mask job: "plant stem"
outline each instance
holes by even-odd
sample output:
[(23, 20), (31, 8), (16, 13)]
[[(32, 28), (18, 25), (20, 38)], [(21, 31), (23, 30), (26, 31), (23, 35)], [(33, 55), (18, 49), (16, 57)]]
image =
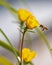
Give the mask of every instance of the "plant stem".
[(11, 43), (7, 36), (6, 35), (0, 27), (0, 31), (6, 39), (9, 44), (11, 45)]
[(27, 28), (25, 28), (23, 33), (21, 42), (20, 51), (20, 55), (21, 61), (20, 65), (22, 65), (22, 55), (23, 43), (25, 34), (27, 30)]
[(17, 54), (15, 50), (15, 49), (10, 41), (6, 35), (1, 28), (0, 31), (6, 39), (10, 45), (12, 47), (16, 57), (17, 59)]
[(51, 50), (51, 47), (47, 39), (46, 38), (46, 37), (43, 33), (39, 28), (36, 28), (36, 30), (45, 42), (51, 54), (52, 54), (50, 48)]
[[(18, 61), (19, 61), (17, 57), (18, 57), (18, 56), (14, 47), (6, 35), (1, 28), (0, 31), (6, 39), (8, 41), (8, 45), (9, 43), (14, 53), (17, 60)], [(11, 49), (9, 47), (7, 48), (7, 46), (5, 43), (1, 41), (0, 40), (0, 44), (3, 43), (5, 44), (1, 45), (4, 47), (6, 47), (6, 49), (7, 49)]]
[[(0, 46), (1, 46), (6, 49), (10, 51), (15, 55), (15, 54), (12, 47), (9, 45), (7, 45), (9, 44), (1, 40), (0, 41)], [(17, 50), (15, 49), (16, 52), (19, 57), (19, 54)]]
[(11, 5), (6, 2), (0, 1), (0, 5), (4, 6), (5, 7), (12, 12), (14, 12), (16, 15), (17, 12), (18, 11), (11, 6), (9, 6)]

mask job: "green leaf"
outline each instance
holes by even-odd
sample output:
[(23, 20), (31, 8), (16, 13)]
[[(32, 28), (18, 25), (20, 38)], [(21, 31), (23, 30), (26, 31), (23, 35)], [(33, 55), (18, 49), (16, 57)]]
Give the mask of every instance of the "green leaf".
[(50, 48), (51, 50), (51, 47), (47, 39), (46, 38), (46, 37), (42, 31), (37, 27), (36, 30), (41, 37), (45, 42), (51, 54), (52, 54)]
[(27, 30), (27, 32), (36, 33), (32, 30)]
[(35, 65), (30, 61), (31, 62), (27, 62), (23, 61), (23, 65)]
[(35, 65), (31, 62), (32, 61), (28, 62), (28, 64), (33, 65)]
[(0, 65), (13, 65), (9, 60), (4, 57), (0, 55)]
[(11, 45), (11, 43), (7, 36), (6, 35), (0, 27), (0, 31), (6, 39), (9, 44)]
[[(1, 28), (0, 27), (0, 32), (1, 32), (8, 42), (9, 45), (10, 43), (11, 48), (12, 48), (14, 53), (16, 57), (17, 60), (17, 56), (18, 56), (16, 51), (14, 47), (11, 42), (10, 42), (8, 38)], [(4, 43), (3, 41), (2, 43)], [(0, 40), (0, 42), (1, 42), (1, 41)], [(5, 48), (5, 45), (4, 46)]]
[(5, 7), (12, 12), (16, 14), (17, 12), (18, 11), (11, 6), (11, 5), (6, 2), (0, 1), (0, 6), (4, 6)]
[(9, 45), (7, 45), (9, 44), (1, 40), (0, 41), (0, 46), (8, 50), (14, 54), (17, 60), (18, 64), (20, 63), (19, 58), (18, 60), (19, 53), (15, 48), (13, 49), (14, 48)]
[[(15, 54), (13, 48), (9, 45), (7, 45), (9, 44), (1, 40), (0, 41), (0, 46), (8, 50), (14, 54)], [(17, 50), (15, 48), (15, 50), (17, 54), (18, 57), (19, 55), (19, 54)]]

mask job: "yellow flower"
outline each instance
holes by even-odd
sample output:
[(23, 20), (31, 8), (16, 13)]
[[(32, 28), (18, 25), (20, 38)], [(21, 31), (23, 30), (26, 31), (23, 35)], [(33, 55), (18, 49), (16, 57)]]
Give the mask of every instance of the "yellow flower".
[(32, 29), (40, 25), (38, 21), (37, 22), (36, 17), (32, 16), (28, 16), (30, 17), (26, 20), (26, 24), (29, 29)]
[(29, 62), (30, 61), (35, 57), (36, 57), (37, 53), (36, 55), (36, 52), (32, 51), (32, 53), (29, 48), (23, 48), (22, 53), (22, 58), (25, 62)]
[(26, 22), (26, 24), (27, 28), (32, 29), (40, 25), (38, 21), (37, 21), (35, 16), (34, 16), (28, 11), (24, 9), (19, 9), (18, 12), (18, 16), (21, 22)]
[(27, 20), (26, 19), (32, 14), (30, 12), (24, 9), (19, 9), (18, 11), (18, 15), (19, 19), (23, 22)]

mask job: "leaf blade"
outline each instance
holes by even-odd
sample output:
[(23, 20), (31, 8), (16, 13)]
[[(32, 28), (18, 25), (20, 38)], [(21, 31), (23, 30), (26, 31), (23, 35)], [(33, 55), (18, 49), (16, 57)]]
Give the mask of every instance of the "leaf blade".
[(9, 60), (4, 57), (0, 55), (0, 65), (13, 65)]
[(41, 30), (37, 27), (36, 30), (40, 36), (45, 42), (51, 54), (52, 54), (50, 48), (51, 50), (51, 47), (47, 39), (46, 38), (46, 37)]
[(0, 27), (0, 31), (6, 39), (9, 44), (11, 45), (11, 43), (7, 36), (6, 35)]
[(6, 2), (0, 1), (0, 6), (4, 6), (5, 7), (12, 12), (17, 13), (17, 10), (15, 9), (11, 6), (9, 6), (11, 5)]
[[(7, 45), (9, 44), (1, 40), (0, 41), (0, 46), (8, 50), (14, 54), (15, 54), (13, 48), (9, 45)], [(18, 52), (15, 48), (17, 55), (19, 55), (19, 53)]]

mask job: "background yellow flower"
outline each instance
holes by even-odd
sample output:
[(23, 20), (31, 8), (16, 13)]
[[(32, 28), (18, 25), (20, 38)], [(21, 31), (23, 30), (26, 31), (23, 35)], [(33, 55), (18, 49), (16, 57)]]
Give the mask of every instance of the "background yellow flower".
[(22, 58), (25, 62), (29, 62), (30, 61), (34, 58), (35, 58), (37, 54), (35, 53), (37, 52), (33, 51), (31, 52), (29, 48), (23, 48), (22, 53)]

